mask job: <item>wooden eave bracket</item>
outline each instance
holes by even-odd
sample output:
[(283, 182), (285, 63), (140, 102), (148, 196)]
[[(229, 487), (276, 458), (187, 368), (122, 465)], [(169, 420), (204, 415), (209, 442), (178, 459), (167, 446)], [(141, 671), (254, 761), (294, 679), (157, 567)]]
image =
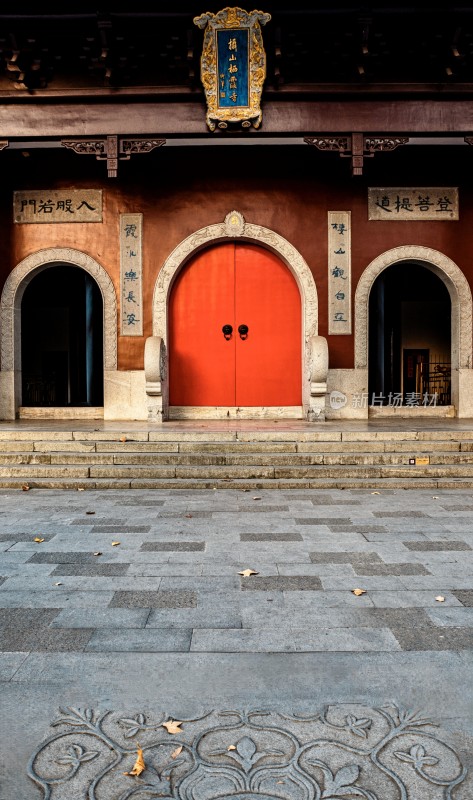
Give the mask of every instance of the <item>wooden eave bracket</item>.
[(376, 152), (384, 152), (391, 151), (409, 142), (409, 137), (389, 136), (369, 136), (362, 133), (353, 133), (349, 135), (332, 135), (320, 137), (305, 137), (304, 142), (323, 151), (337, 151), (341, 157), (351, 158), (352, 176), (362, 175), (364, 159), (373, 157)]
[(62, 139), (61, 144), (79, 154), (95, 155), (97, 160), (103, 160), (107, 162), (108, 177), (117, 178), (119, 161), (130, 160), (131, 155), (151, 152), (152, 150), (165, 144), (166, 139), (150, 138), (122, 138), (115, 135), (111, 135), (101, 138), (79, 139), (74, 140)]

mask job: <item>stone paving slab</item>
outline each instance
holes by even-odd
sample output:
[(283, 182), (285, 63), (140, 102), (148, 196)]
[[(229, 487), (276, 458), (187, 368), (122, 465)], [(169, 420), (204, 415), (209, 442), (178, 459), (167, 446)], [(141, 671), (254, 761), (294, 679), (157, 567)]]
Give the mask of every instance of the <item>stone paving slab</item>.
[[(299, 730), (301, 715), (315, 717), (305, 742), (323, 736), (310, 758), (323, 762), (334, 778), (346, 766), (355, 779), (338, 787), (373, 792), (377, 800), (399, 800), (399, 783), (355, 759), (369, 748), (388, 721), (378, 709), (392, 702), (405, 709), (419, 708), (440, 721), (440, 728), (417, 727), (400, 738), (395, 750), (407, 756), (403, 761), (388, 746), (383, 757), (406, 788), (403, 800), (447, 800), (470, 800), (473, 795), (473, 695), (468, 690), (473, 672), (473, 498), (471, 490), (324, 489), (255, 491), (215, 490), (60, 491), (43, 489), (22, 494), (0, 489), (0, 535), (9, 536), (0, 555), (0, 681), (0, 708), (5, 724), (0, 732), (0, 756), (7, 783), (0, 783), (0, 800), (85, 800), (100, 770), (107, 769), (92, 800), (119, 800), (142, 785), (123, 775), (136, 753), (136, 741), (143, 747), (148, 770), (142, 776), (153, 787), (135, 798), (163, 796), (163, 772), (178, 739), (152, 725), (165, 714), (187, 721), (211, 712), (201, 751), (194, 744), (204, 722), (184, 722), (183, 759), (170, 773), (173, 800), (209, 800), (235, 795), (238, 789), (220, 782), (222, 771), (245, 775), (237, 758), (254, 758), (255, 767), (273, 770), (279, 757), (259, 754), (270, 749), (286, 752), (284, 743)], [(241, 800), (306, 800), (330, 789), (329, 773), (308, 764), (300, 792), (288, 758), (277, 781), (241, 785)], [(70, 724), (47, 727), (60, 716), (59, 707), (92, 708), (91, 723), (110, 710), (103, 725), (110, 735), (115, 724), (124, 750), (110, 771), (105, 750), (85, 761), (81, 757), (102, 748), (100, 736)], [(213, 788), (192, 788), (186, 764), (198, 765), (207, 743), (222, 754), (210, 757)], [(266, 717), (245, 718), (235, 738), (234, 719), (219, 716), (220, 711), (262, 710), (271, 707), (273, 728), (266, 732)], [(67, 777), (73, 768), (56, 760), (80, 755), (76, 784)], [(411, 766), (419, 755), (439, 761), (425, 766), (426, 779)], [(122, 737), (131, 729), (117, 720), (136, 719), (138, 729), (128, 740)], [(46, 535), (43, 544), (31, 542), (41, 526)], [(246, 579), (237, 573), (249, 568), (258, 573)], [(119, 427), (110, 441), (119, 449)], [(51, 776), (68, 778), (61, 784), (50, 783)], [(352, 751), (338, 747), (344, 735)], [(358, 586), (366, 591), (360, 597), (352, 593)], [(35, 752), (29, 777), (26, 764)], [(52, 732), (55, 746), (45, 743)]]

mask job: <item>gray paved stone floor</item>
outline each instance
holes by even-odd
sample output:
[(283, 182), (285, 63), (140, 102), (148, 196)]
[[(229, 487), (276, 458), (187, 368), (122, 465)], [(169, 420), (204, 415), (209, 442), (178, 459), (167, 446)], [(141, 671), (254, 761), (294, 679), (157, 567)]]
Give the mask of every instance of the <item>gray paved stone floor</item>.
[[(473, 493), (469, 491), (367, 490), (243, 491), (0, 491), (0, 558), (1, 800), (142, 800), (146, 798), (302, 800), (363, 797), (367, 800), (471, 800), (473, 793)], [(139, 778), (127, 775), (141, 746), (147, 768)], [(169, 735), (161, 723), (169, 718), (183, 720), (182, 731)], [(248, 568), (256, 572), (247, 578), (238, 574)]]

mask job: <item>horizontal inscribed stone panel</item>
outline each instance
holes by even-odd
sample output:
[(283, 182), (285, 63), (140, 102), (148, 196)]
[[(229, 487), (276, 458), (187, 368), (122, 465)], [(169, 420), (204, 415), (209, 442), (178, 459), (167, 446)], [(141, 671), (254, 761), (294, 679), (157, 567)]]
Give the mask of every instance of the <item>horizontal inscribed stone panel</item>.
[(374, 220), (403, 221), (407, 220), (416, 221), (422, 220), (433, 221), (455, 221), (459, 219), (459, 209), (458, 188), (454, 187), (369, 187), (368, 192), (368, 220)]
[(82, 189), (71, 189), (47, 190), (30, 190), (14, 191), (13, 196), (13, 215), (15, 223), (67, 223), (102, 222), (102, 190)]

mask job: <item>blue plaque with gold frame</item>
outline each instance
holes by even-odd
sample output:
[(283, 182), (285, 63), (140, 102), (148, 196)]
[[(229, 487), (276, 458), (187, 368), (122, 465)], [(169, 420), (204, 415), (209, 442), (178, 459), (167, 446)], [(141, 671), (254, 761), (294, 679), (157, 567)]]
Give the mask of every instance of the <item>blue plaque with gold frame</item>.
[(266, 74), (266, 58), (260, 26), (267, 23), (271, 18), (270, 14), (257, 11), (247, 12), (240, 8), (226, 8), (215, 14), (208, 12), (193, 19), (196, 25), (205, 30), (201, 63), (201, 77), (206, 97), (207, 107), (206, 125), (213, 131), (216, 127), (227, 128), (229, 123), (239, 123), (244, 129), (253, 125), (257, 129), (262, 122), (261, 99), (262, 90)]

